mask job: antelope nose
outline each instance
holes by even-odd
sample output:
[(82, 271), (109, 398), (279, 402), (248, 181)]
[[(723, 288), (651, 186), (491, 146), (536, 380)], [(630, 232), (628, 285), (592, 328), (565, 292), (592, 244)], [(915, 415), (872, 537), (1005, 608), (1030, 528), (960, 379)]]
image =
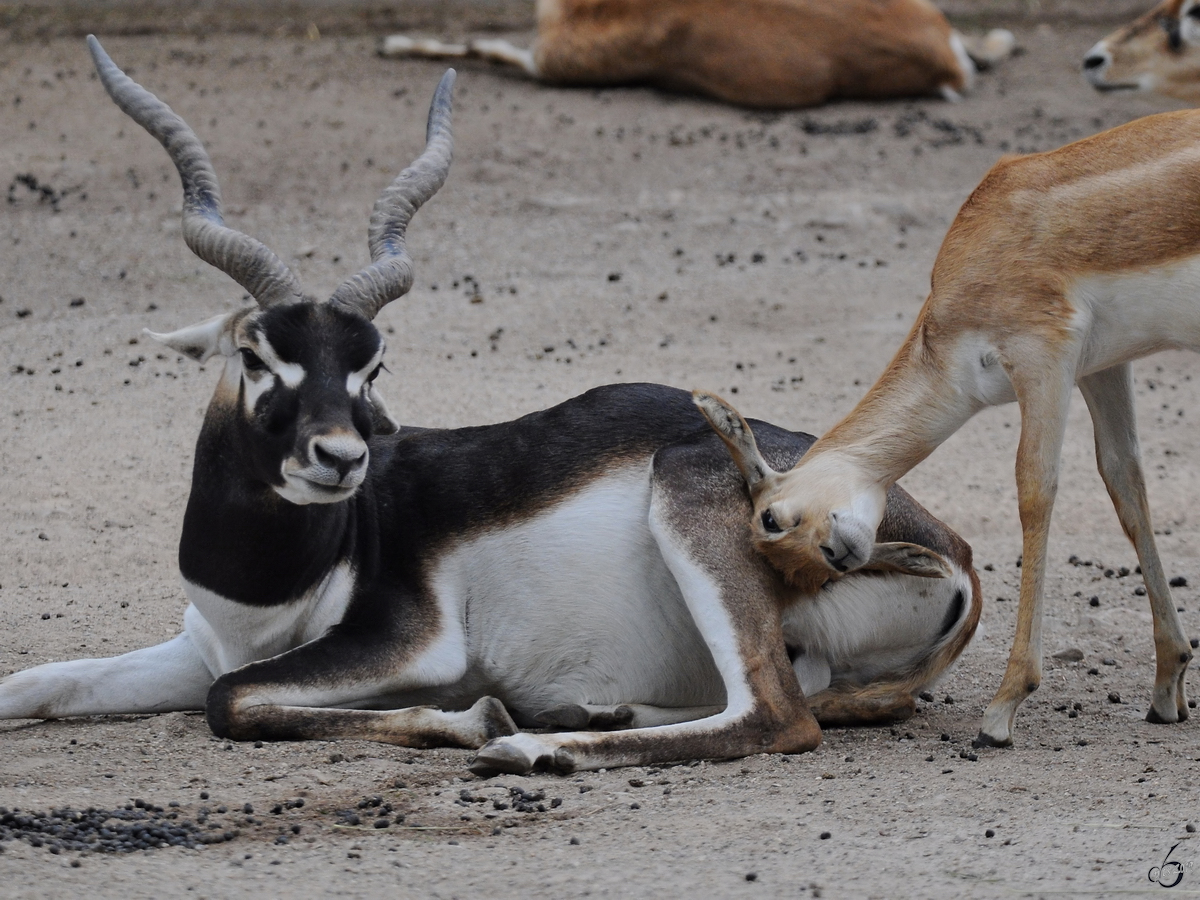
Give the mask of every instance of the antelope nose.
[(313, 454), (315, 462), (319, 465), (334, 470), (342, 480), (351, 472), (365, 465), (368, 451), (364, 442), (358, 439), (340, 435), (319, 437), (313, 441)]
[(1099, 54), (1093, 54), (1086, 57), (1083, 62), (1083, 70), (1092, 70), (1102, 67), (1107, 61), (1106, 56)]

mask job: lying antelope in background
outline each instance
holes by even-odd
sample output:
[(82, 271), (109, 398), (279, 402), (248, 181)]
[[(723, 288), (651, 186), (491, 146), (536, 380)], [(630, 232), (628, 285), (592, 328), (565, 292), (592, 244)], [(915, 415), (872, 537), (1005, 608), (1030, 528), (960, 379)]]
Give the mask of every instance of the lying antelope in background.
[(1200, 349), (1200, 111), (1151, 116), (1053, 151), (999, 161), (965, 203), (945, 238), (933, 270), (931, 292), (909, 336), (884, 373), (852, 412), (819, 440), (794, 470), (770, 474), (754, 505), (754, 543), (769, 559), (802, 557), (812, 569), (849, 573), (868, 560), (888, 489), (982, 408), (1017, 400), (1022, 418), (1016, 473), (1024, 545), (1016, 635), (1002, 685), (985, 713), (978, 741), (982, 745), (1010, 745), (1016, 709), (1041, 680), (1041, 629), (1047, 544), (1068, 406), (1073, 388), (1079, 385), (1093, 420), (1098, 466), (1124, 530), (1136, 549), (1150, 600), (1158, 665), (1148, 722), (1173, 723), (1188, 718), (1183, 678), (1192, 655), (1163, 572), (1151, 526), (1136, 431), (1130, 361), (1164, 348)]
[[(536, 79), (552, 84), (594, 86), (645, 83), (675, 91), (698, 93), (743, 106), (777, 108), (808, 107), (839, 98), (883, 98), (936, 95), (955, 100), (972, 86), (976, 70), (963, 39), (928, 0), (537, 0), (537, 39), (532, 50), (522, 50), (502, 40), (484, 39), (456, 45), (393, 34), (380, 44), (383, 56), (472, 57), (517, 66)], [(998, 62), (1012, 52), (1013, 36), (998, 29), (970, 49), (982, 65)]]
[[(204, 709), (215, 734), (240, 740), (362, 738), (410, 746), (481, 746), (476, 771), (565, 770), (813, 749), (821, 739), (818, 723), (875, 723), (910, 716), (915, 692), (938, 678), (963, 650), (979, 622), (981, 596), (968, 545), (898, 488), (891, 490), (871, 562), (852, 577), (820, 577), (767, 564), (746, 539), (747, 481), (753, 494), (768, 466), (791, 466), (815, 439), (759, 423), (758, 443), (737, 414), (706, 394), (697, 399), (737, 457), (743, 477), (686, 392), (654, 385), (613, 385), (508, 423), (455, 430), (398, 429), (374, 386), (385, 348), (371, 318), (413, 283), (404, 235), (412, 215), (444, 182), (451, 159), (450, 71), (434, 94), (424, 153), (383, 192), (372, 213), (369, 240), (373, 262), (322, 302), (303, 293), (291, 272), (264, 245), (223, 225), (216, 176), (199, 140), (176, 113), (117, 69), (94, 38), (88, 38), (101, 81), (120, 107), (166, 146), (184, 182), (184, 239), (199, 257), (229, 273), (258, 304), (155, 339), (199, 361), (223, 355), (225, 366), (200, 434), (178, 557), (189, 604), (182, 634), (165, 643), (113, 658), (47, 664), (0, 680), (0, 719)], [(517, 725), (579, 729), (627, 727), (626, 731), (517, 735)]]
[(1200, 101), (1200, 0), (1164, 0), (1140, 18), (1101, 40), (1089, 50), (1083, 62), (1083, 73), (1091, 85), (1101, 91), (1153, 92), (1193, 103)]

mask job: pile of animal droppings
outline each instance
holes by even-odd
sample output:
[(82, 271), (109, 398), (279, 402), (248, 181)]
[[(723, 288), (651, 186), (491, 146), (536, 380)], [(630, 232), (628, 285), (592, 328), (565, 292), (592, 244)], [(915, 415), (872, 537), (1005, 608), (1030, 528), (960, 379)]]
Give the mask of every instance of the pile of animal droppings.
[(239, 834), (238, 830), (206, 830), (203, 824), (180, 818), (178, 812), (137, 800), (121, 809), (99, 809), (92, 807), (82, 810), (64, 808), (43, 812), (25, 811), (0, 807), (0, 842), (22, 839), (34, 847), (48, 846), (50, 854), (58, 854), (64, 850), (115, 853), (171, 847), (194, 848), (233, 840)]

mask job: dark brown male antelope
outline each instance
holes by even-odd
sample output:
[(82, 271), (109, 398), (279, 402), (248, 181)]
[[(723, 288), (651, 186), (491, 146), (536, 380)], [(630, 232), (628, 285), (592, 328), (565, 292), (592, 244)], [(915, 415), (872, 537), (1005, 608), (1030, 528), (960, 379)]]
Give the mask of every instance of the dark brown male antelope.
[[(792, 465), (814, 439), (759, 423), (757, 445), (741, 418), (712, 397), (700, 402), (742, 465), (743, 477), (686, 392), (655, 385), (611, 385), (508, 423), (452, 430), (397, 428), (374, 386), (385, 345), (371, 318), (412, 284), (404, 233), (413, 213), (443, 184), (450, 162), (450, 72), (439, 85), (430, 112), (426, 150), (381, 194), (370, 221), (371, 264), (322, 301), (303, 294), (292, 275), (267, 248), (222, 224), (216, 178), (200, 143), (179, 116), (119, 71), (93, 38), (89, 42), (102, 80), (117, 104), (166, 146), (184, 181), (184, 238), (198, 255), (230, 274), (254, 296), (258, 305), (156, 338), (197, 360), (223, 356), (224, 368), (200, 435), (178, 557), (189, 604), (178, 638), (116, 658), (52, 663), (0, 680), (0, 719), (204, 709), (214, 733), (239, 740), (364, 738), (410, 746), (479, 746), (478, 772), (586, 768), (812, 749), (821, 739), (817, 722), (885, 722), (912, 714), (914, 693), (938, 678), (971, 640), (981, 601), (968, 545), (899, 489), (892, 489), (871, 571), (822, 585), (793, 584), (752, 548), (744, 522), (755, 468)], [(517, 726), (628, 728), (623, 731), (516, 734)]]

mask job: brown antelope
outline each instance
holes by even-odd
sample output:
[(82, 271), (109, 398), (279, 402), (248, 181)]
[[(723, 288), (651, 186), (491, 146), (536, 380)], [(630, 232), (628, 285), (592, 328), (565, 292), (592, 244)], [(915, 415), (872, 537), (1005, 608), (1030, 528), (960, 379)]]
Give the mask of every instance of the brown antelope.
[[(517, 49), (506, 41), (487, 39), (457, 45), (394, 34), (383, 41), (379, 52), (384, 56), (473, 57), (516, 66), (539, 80), (558, 85), (612, 85), (645, 83), (676, 91), (698, 93), (747, 107), (788, 108), (813, 106), (836, 98), (882, 98), (934, 95), (955, 99), (971, 87), (976, 70), (963, 39), (928, 0), (537, 0), (537, 39), (532, 50)], [(998, 61), (1011, 51), (1012, 34), (997, 30), (971, 50), (982, 64)]]
[(1054, 502), (1068, 402), (1078, 384), (1093, 419), (1098, 466), (1123, 528), (1137, 550), (1153, 614), (1157, 670), (1148, 721), (1172, 723), (1188, 718), (1183, 679), (1191, 656), (1154, 543), (1135, 427), (1130, 361), (1164, 348), (1200, 348), (1200, 111), (1154, 115), (1050, 152), (999, 161), (962, 206), (932, 268), (932, 289), (908, 337), (884, 373), (854, 409), (787, 473), (769, 473), (754, 503), (754, 544), (777, 566), (792, 566), (818, 579), (853, 572), (869, 557), (888, 488), (985, 406), (1017, 401), (1022, 419), (1016, 473), (1023, 538), (1023, 562), (1016, 633), (1004, 680), (985, 714), (978, 740), (983, 745), (1009, 745), (1017, 706), (1040, 685), (1042, 611), (1048, 530)]
[(1082, 65), (1085, 77), (1092, 86), (1101, 91), (1152, 92), (1194, 103), (1200, 100), (1200, 0), (1164, 0), (1137, 20), (1102, 39), (1087, 52)]
[[(189, 605), (180, 636), (118, 657), (47, 664), (0, 679), (0, 719), (205, 709), (214, 733), (237, 740), (362, 738), (416, 747), (455, 745), (481, 749), (473, 768), (481, 772), (587, 768), (813, 749), (820, 740), (819, 723), (884, 722), (912, 715), (915, 692), (937, 679), (962, 652), (978, 623), (982, 600), (968, 545), (898, 488), (892, 489), (869, 571), (814, 587), (770, 566), (749, 543), (744, 519), (761, 470), (793, 464), (815, 439), (758, 422), (757, 445), (747, 424), (713, 397), (697, 399), (737, 457), (742, 475), (687, 393), (658, 385), (610, 385), (508, 423), (451, 430), (397, 427), (375, 387), (385, 345), (371, 318), (413, 283), (404, 235), (411, 216), (443, 184), (451, 160), (450, 73), (442, 80), (431, 107), (426, 150), (378, 198), (368, 231), (373, 263), (322, 301), (304, 294), (292, 274), (268, 248), (223, 224), (217, 179), (202, 145), (181, 118), (118, 69), (93, 39), (88, 39), (102, 83), (120, 107), (165, 145), (184, 182), (184, 238), (199, 257), (224, 270), (250, 292), (258, 304), (155, 339), (194, 359), (224, 358), (223, 370), (199, 437), (178, 557)], [(558, 734), (517, 734), (518, 725), (574, 729)]]

